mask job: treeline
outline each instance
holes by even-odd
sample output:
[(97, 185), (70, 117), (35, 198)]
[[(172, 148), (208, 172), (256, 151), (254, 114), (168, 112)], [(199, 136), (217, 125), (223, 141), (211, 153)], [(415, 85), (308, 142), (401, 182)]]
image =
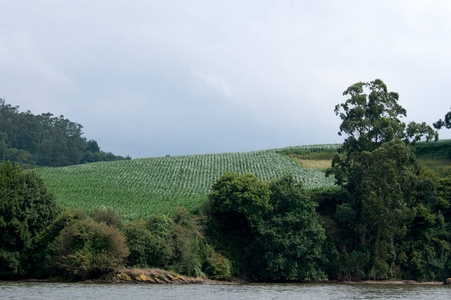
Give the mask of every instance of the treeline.
[(82, 127), (81, 125), (64, 118), (63, 116), (57, 117), (50, 113), (45, 113), (38, 115), (34, 115), (30, 111), (24, 112), (19, 112), (19, 107), (6, 104), (4, 99), (0, 99), (0, 162), (10, 161), (14, 163), (18, 163), (25, 168), (31, 168), (37, 166), (47, 166), (56, 167), (77, 164), (99, 161), (109, 161), (126, 159), (126, 158), (102, 151), (95, 140), (88, 140), (83, 136)]

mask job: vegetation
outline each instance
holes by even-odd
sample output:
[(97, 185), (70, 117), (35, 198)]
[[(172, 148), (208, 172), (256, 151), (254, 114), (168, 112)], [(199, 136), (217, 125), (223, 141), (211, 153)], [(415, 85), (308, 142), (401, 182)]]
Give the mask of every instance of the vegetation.
[(0, 164), (0, 276), (23, 276), (31, 269), (31, 255), (33, 248), (33, 240), (50, 225), (59, 212), (54, 196), (46, 188), (42, 180), (37, 177), (35, 173), (24, 173), (18, 165), (13, 165), (9, 163)]
[[(419, 167), (409, 138), (414, 137), (413, 142), (420, 140), (424, 134), (427, 140), (431, 138), (431, 131), (409, 124), (405, 133), (406, 126), (398, 117), (406, 114), (404, 109), (396, 103), (398, 95), (392, 92), (388, 93), (385, 85), (380, 79), (368, 84), (359, 83), (350, 87), (345, 93), (350, 95), (350, 99), (335, 108), (338, 115), (341, 107), (340, 117), (343, 121), (339, 131), (348, 135), (340, 150), (341, 154), (335, 156), (329, 173), (334, 175), (338, 186), (348, 194), (336, 208), (333, 226), (340, 228), (336, 233), (336, 238), (339, 242), (339, 251), (342, 261), (342, 279), (384, 279), (396, 277), (403, 277), (421, 279), (433, 279), (444, 276), (451, 249), (448, 232), (450, 226), (443, 221), (443, 212), (449, 209), (449, 199), (437, 205), (437, 182)], [(364, 86), (370, 87), (370, 95), (362, 94)]]
[(56, 238), (48, 247), (46, 262), (50, 275), (56, 275), (76, 279), (85, 279), (94, 278), (112, 271), (122, 266), (124, 258), (128, 255), (128, 251), (124, 235), (116, 228), (109, 225), (103, 222), (95, 222), (93, 219), (87, 218), (75, 222), (68, 226), (64, 227)]
[(304, 183), (304, 187), (309, 189), (327, 186), (333, 186), (333, 179), (325, 177), (324, 173), (316, 170), (303, 168), (284, 156), (278, 154), (276, 150), (268, 150), (245, 153), (227, 153), (139, 159), (111, 162), (104, 162), (57, 168), (42, 168), (35, 170), (45, 180), (48, 187), (56, 196), (60, 204), (64, 207), (83, 207), (91, 210), (96, 206), (113, 207), (125, 221), (145, 219), (158, 213), (173, 214), (176, 206), (185, 207), (194, 211), (202, 204), (203, 199), (207, 196), (214, 181), (226, 172), (251, 173), (262, 179), (267, 180), (280, 177), (288, 173), (297, 180)]
[[(380, 79), (369, 83), (356, 83), (343, 92), (350, 97), (345, 103), (336, 106), (335, 111), (342, 120), (339, 132), (347, 137), (342, 145), (299, 146), (255, 152), (183, 156), (96, 163), (57, 168), (44, 168), (24, 173), (19, 166), (6, 163), (0, 165), (0, 277), (55, 276), (67, 279), (88, 279), (114, 272), (124, 267), (159, 268), (191, 276), (228, 280), (232, 275), (259, 281), (300, 281), (326, 279), (356, 280), (373, 279), (445, 280), (451, 273), (451, 176), (448, 168), (432, 170), (424, 166), (431, 161), (444, 161), (449, 167), (451, 143), (447, 141), (428, 143), (437, 133), (424, 123), (404, 124), (401, 119), (407, 112), (397, 103), (398, 93), (390, 92)], [(324, 172), (300, 167), (293, 159), (299, 162), (324, 160), (332, 163), (325, 173), (334, 177), (325, 178)], [(151, 278), (129, 271), (120, 277), (153, 282), (174, 277)], [(38, 174), (43, 176), (51, 191), (55, 191), (58, 201), (68, 208), (62, 213)]]
[(433, 125), (436, 129), (440, 129), (444, 127), (448, 129), (451, 129), (451, 111), (445, 114), (444, 120), (440, 119), (435, 123)]
[(324, 279), (326, 276), (321, 263), (328, 259), (323, 251), (326, 237), (315, 209), (315, 204), (306, 193), (301, 184), (289, 176), (269, 182), (265, 182), (250, 174), (239, 175), (235, 173), (226, 173), (214, 184), (205, 207), (205, 212), (207, 219), (206, 227), (213, 244), (231, 259), (235, 274), (262, 280), (307, 280)]
[(50, 113), (46, 113), (39, 115), (34, 115), (29, 111), (19, 113), (19, 107), (14, 107), (9, 104), (5, 104), (5, 100), (0, 98), (0, 162), (4, 162), (9, 161), (13, 163), (19, 163), (22, 167), (29, 168), (37, 166), (47, 166), (56, 167), (98, 161), (106, 161), (121, 160), (125, 158), (101, 151), (96, 141), (86, 139), (83, 134), (81, 125), (64, 118), (64, 116), (56, 117)]

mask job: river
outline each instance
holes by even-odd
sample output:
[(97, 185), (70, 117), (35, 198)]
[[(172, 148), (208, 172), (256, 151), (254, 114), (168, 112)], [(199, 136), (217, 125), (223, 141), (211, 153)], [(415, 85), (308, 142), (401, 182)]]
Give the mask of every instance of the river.
[(125, 300), (144, 299), (194, 299), (198, 300), (207, 299), (285, 299), (386, 299), (431, 299), (435, 300), (446, 299), (451, 299), (451, 286), (402, 285), (352, 284), (254, 284), (232, 285), (164, 285), (142, 284), (108, 284), (21, 282), (0, 282), (0, 300), (13, 299), (54, 300), (91, 299), (99, 300), (104, 299), (112, 300), (117, 299)]

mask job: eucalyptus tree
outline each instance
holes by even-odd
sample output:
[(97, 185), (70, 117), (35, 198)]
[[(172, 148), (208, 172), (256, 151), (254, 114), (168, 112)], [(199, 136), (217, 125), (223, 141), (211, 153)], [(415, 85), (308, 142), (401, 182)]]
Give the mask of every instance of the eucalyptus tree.
[[(337, 207), (335, 219), (340, 229), (342, 264), (344, 277), (357, 279), (363, 277), (377, 279), (396, 277), (396, 270), (402, 269), (402, 262), (397, 261), (397, 252), (402, 239), (407, 235), (416, 216), (419, 203), (419, 195), (426, 186), (425, 181), (421, 174), (421, 168), (418, 164), (411, 144), (423, 139), (429, 141), (436, 137), (436, 133), (428, 124), (411, 122), (407, 125), (401, 119), (407, 116), (406, 110), (398, 103), (399, 97), (397, 92), (389, 92), (383, 80), (377, 79), (368, 83), (359, 82), (351, 86), (343, 93), (350, 97), (343, 103), (335, 106), (335, 112), (342, 120), (339, 135), (348, 135), (334, 160), (328, 173), (334, 175), (337, 184), (348, 192), (349, 197)], [(436, 188), (429, 185), (432, 191)]]

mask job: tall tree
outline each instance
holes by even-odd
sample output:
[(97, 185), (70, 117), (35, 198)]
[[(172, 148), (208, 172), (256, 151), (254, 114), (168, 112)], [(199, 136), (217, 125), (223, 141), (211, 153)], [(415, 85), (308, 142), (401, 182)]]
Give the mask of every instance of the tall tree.
[[(337, 205), (335, 219), (340, 228), (343, 277), (356, 279), (363, 278), (381, 279), (397, 276), (396, 270), (409, 268), (406, 264), (396, 258), (404, 237), (417, 228), (412, 223), (423, 210), (419, 208), (421, 195), (426, 188), (434, 192), (435, 186), (425, 184), (421, 177), (421, 169), (416, 160), (413, 148), (410, 144), (422, 139), (431, 140), (436, 134), (429, 125), (412, 122), (407, 126), (400, 119), (406, 116), (406, 110), (397, 103), (399, 96), (394, 92), (388, 92), (385, 84), (380, 79), (368, 83), (357, 83), (348, 88), (343, 94), (351, 96), (346, 102), (335, 107), (335, 112), (342, 120), (339, 133), (348, 135), (340, 149), (341, 153), (333, 159), (332, 166), (328, 173), (334, 175), (338, 185), (348, 192), (349, 196), (342, 204)], [(405, 251), (403, 255), (413, 257), (412, 252)], [(365, 88), (369, 90), (368, 94), (363, 93)], [(442, 244), (447, 243), (441, 239)]]
[(437, 133), (429, 126), (424, 123), (419, 124), (411, 121), (407, 126), (401, 119), (407, 116), (406, 110), (398, 103), (399, 97), (398, 93), (394, 92), (389, 92), (384, 82), (380, 78), (368, 83), (360, 82), (349, 87), (343, 94), (350, 96), (344, 103), (336, 105), (334, 111), (342, 120), (340, 127), (339, 135), (348, 135), (339, 151), (345, 155), (335, 157), (332, 164), (332, 172), (336, 177), (338, 185), (343, 186), (349, 184), (349, 172), (354, 161), (360, 159), (360, 154), (364, 151), (373, 151), (379, 147), (384, 143), (396, 140), (402, 140), (406, 143), (416, 142), (422, 139), (429, 141), (438, 137)]

